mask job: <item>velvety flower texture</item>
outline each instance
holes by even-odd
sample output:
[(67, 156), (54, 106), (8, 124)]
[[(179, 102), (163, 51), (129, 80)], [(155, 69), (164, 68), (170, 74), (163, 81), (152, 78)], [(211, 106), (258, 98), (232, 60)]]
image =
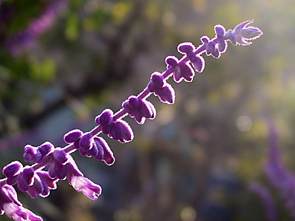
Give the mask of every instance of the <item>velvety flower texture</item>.
[(130, 141), (133, 140), (134, 135), (132, 130), (128, 123), (122, 120), (113, 121), (113, 114), (112, 110), (108, 109), (107, 109), (100, 115), (95, 118), (95, 122), (101, 126), (102, 128), (102, 133), (103, 133), (116, 140), (120, 141), (121, 143), (125, 143)]
[(172, 104), (174, 103), (175, 99), (175, 94), (174, 90), (171, 85), (166, 82), (164, 78), (160, 73), (156, 72), (152, 74), (150, 84), (149, 82), (148, 87), (149, 91), (153, 93), (158, 96), (161, 101), (165, 103)]
[(139, 124), (143, 124), (145, 121), (145, 119), (154, 119), (156, 115), (156, 111), (155, 108), (152, 103), (143, 99), (138, 98), (134, 96), (130, 96), (127, 101), (125, 101), (122, 105), (122, 106), (130, 116), (134, 118)]
[(15, 190), (12, 186), (8, 185), (3, 185), (5, 186), (0, 186), (0, 215), (2, 215), (5, 213), (8, 217), (12, 218), (16, 221), (42, 221), (42, 218), (34, 214), (30, 211), (22, 207), (22, 204), (18, 201), (17, 196), (17, 194)]
[[(153, 104), (146, 100), (150, 94), (157, 95), (162, 103), (173, 104), (175, 101), (175, 91), (167, 81), (169, 77), (173, 76), (174, 81), (178, 83), (182, 81), (191, 82), (195, 76), (195, 71), (202, 73), (205, 67), (205, 61), (202, 52), (217, 58), (227, 50), (227, 41), (231, 41), (234, 44), (249, 45), (248, 40), (252, 40), (259, 37), (262, 33), (258, 28), (252, 27), (246, 27), (254, 20), (250, 20), (237, 25), (234, 31), (230, 30), (226, 31), (223, 26), (219, 25), (215, 26), (215, 31), (216, 35), (212, 40), (207, 36), (201, 37), (202, 45), (196, 48), (191, 42), (179, 43), (178, 50), (183, 56), (180, 60), (174, 56), (168, 56), (165, 60), (168, 68), (163, 73), (155, 72), (151, 75), (150, 81), (145, 89), (137, 96), (131, 95), (128, 99), (123, 102), (121, 110), (114, 114), (112, 110), (106, 109), (99, 115), (95, 119), (97, 126), (89, 132), (83, 132), (79, 129), (75, 129), (70, 131), (64, 135), (64, 140), (67, 146), (63, 148), (54, 146), (51, 142), (46, 142), (36, 147), (29, 145), (25, 145), (23, 157), (26, 162), (34, 163), (32, 166), (23, 166), (19, 161), (14, 161), (3, 168), (4, 179), (0, 180), (0, 215), (5, 214), (17, 221), (38, 221), (42, 219), (23, 207), (17, 199), (16, 191), (11, 185), (17, 185), (20, 190), (29, 194), (33, 198), (40, 197), (46, 197), (50, 194), (50, 190), (57, 189), (57, 181), (67, 179), (69, 183), (76, 190), (82, 193), (92, 200), (96, 200), (102, 191), (100, 186), (94, 183), (83, 175), (70, 154), (78, 149), (81, 156), (93, 157), (104, 162), (108, 166), (112, 165), (115, 161), (113, 153), (107, 143), (103, 138), (98, 136), (100, 132), (122, 143), (131, 142), (134, 137), (133, 132), (130, 126), (126, 121), (121, 119), (127, 115), (135, 119), (136, 123), (143, 124), (147, 118), (153, 120), (156, 116), (156, 110)], [(50, 24), (54, 15), (53, 11), (64, 1), (60, 0), (47, 11), (43, 16), (41, 20), (35, 20), (24, 33), (23, 37), (24, 43), (29, 42), (44, 31)], [(283, 172), (279, 164), (274, 166), (270, 167), (275, 181), (279, 177), (287, 181), (280, 188), (285, 190), (284, 194), (289, 196), (289, 204), (295, 201), (293, 183), (295, 179), (290, 179), (289, 175)], [(12, 46), (17, 46), (17, 44), (12, 44)]]

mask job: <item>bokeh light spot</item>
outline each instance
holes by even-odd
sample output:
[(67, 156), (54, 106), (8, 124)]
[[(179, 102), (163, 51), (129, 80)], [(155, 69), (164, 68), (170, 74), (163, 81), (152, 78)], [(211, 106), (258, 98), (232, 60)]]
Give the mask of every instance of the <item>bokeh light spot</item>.
[(236, 122), (236, 125), (239, 131), (244, 132), (245, 132), (249, 131), (252, 127), (252, 120), (250, 119), (251, 118), (245, 115), (243, 115), (239, 117)]
[(184, 208), (181, 211), (180, 216), (182, 221), (192, 221), (196, 220), (197, 216), (197, 214), (196, 210), (192, 207), (189, 206)]

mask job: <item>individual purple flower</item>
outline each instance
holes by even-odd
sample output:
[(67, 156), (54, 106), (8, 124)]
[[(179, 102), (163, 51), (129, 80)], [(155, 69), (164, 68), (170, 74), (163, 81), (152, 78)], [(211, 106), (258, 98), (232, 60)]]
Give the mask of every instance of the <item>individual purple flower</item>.
[[(112, 152), (107, 143), (103, 138), (94, 136), (89, 132), (90, 133), (81, 134), (83, 133), (79, 130), (74, 130), (69, 132), (64, 136), (64, 141), (65, 139), (67, 143), (74, 143), (75, 147), (80, 150), (79, 151), (82, 156), (93, 157), (97, 158), (96, 159), (104, 161), (108, 166), (112, 165), (115, 161), (115, 159)], [(98, 116), (96, 120), (100, 123), (101, 123), (99, 119), (101, 119), (103, 125), (107, 125), (107, 123), (112, 122), (114, 121), (104, 121), (106, 120), (105, 116), (113, 116), (105, 113), (99, 116)], [(55, 177), (54, 167), (56, 166), (52, 165), (51, 166), (51, 177)]]
[(3, 168), (3, 173), (7, 179), (7, 184), (12, 185), (16, 184), (18, 180), (18, 176), (22, 170), (23, 168), (22, 164), (20, 162), (16, 161), (14, 161)]
[(68, 163), (68, 159), (70, 155), (66, 153), (63, 149), (59, 148), (56, 148), (53, 153), (52, 156), (52, 160), (48, 171), (51, 178), (57, 178), (61, 180), (65, 179), (67, 174), (67, 170), (66, 165)]
[(38, 148), (34, 147), (30, 145), (26, 145), (24, 148), (24, 152), (23, 157), (26, 162), (30, 162), (34, 163), (38, 161), (42, 158), (42, 154), (39, 152)]
[(84, 195), (93, 200), (96, 200), (101, 193), (101, 188), (99, 185), (95, 184), (91, 181), (83, 176), (83, 175), (78, 168), (75, 162), (71, 156), (69, 156), (69, 161), (67, 164), (67, 171), (68, 169), (67, 179), (76, 191), (82, 192)]
[[(183, 43), (179, 44), (178, 49), (179, 52), (183, 54), (186, 54), (196, 71), (200, 73), (203, 72), (205, 65), (205, 61), (202, 56), (199, 55), (194, 53), (195, 49), (195, 47), (192, 43), (188, 42)], [(194, 73), (192, 69), (191, 71), (191, 80), (193, 79), (194, 75)], [(188, 68), (191, 69), (189, 65), (186, 65), (187, 72), (189, 72)], [(170, 61), (170, 62), (174, 63), (176, 62)], [(172, 63), (171, 65), (173, 65)], [(189, 81), (188, 79), (187, 81)]]
[(187, 82), (189, 82), (193, 81), (193, 76), (194, 78), (195, 74), (193, 70), (189, 64), (187, 63), (182, 62), (178, 62), (178, 60), (176, 57), (172, 56), (168, 56), (165, 61), (167, 64), (167, 68), (173, 67), (174, 69), (174, 81), (178, 83), (182, 81), (183, 79)]
[(277, 208), (276, 207), (275, 202), (270, 192), (267, 188), (260, 184), (256, 182), (252, 181), (249, 185), (248, 187), (249, 189), (260, 197), (264, 207), (264, 214), (266, 219), (270, 221), (274, 221), (278, 220)]
[(236, 26), (234, 30), (229, 29), (224, 36), (228, 39), (235, 45), (238, 43), (244, 46), (252, 44), (252, 42), (248, 42), (248, 40), (253, 40), (260, 37), (263, 34), (261, 30), (255, 27), (245, 27), (250, 24), (255, 20), (251, 19), (253, 20), (250, 20), (243, 22)]
[(154, 119), (156, 115), (156, 111), (155, 108), (152, 103), (143, 99), (138, 98), (134, 96), (130, 96), (122, 105), (122, 106), (131, 117), (135, 117), (134, 118), (139, 124), (143, 124), (145, 121), (145, 119)]
[(26, 192), (33, 198), (35, 198), (40, 194), (41, 194), (44, 189), (44, 187), (40, 178), (31, 167), (26, 166), (23, 170), (18, 177), (18, 187), (21, 191)]
[(101, 125), (102, 128), (101, 129), (103, 134), (108, 135), (110, 133), (111, 127), (114, 121), (113, 118), (113, 111), (109, 109), (105, 109), (100, 115), (95, 118), (95, 122), (100, 125)]
[(227, 46), (227, 42), (225, 36), (225, 32), (226, 32), (224, 27), (221, 25), (217, 25), (213, 28), (215, 29), (216, 36), (218, 40), (218, 49), (220, 53), (224, 53), (226, 51), (228, 44)]
[(64, 135), (64, 141), (69, 144), (73, 143), (78, 140), (78, 139), (82, 137), (83, 132), (82, 131), (78, 129), (75, 129), (70, 131)]
[(167, 83), (162, 75), (158, 72), (154, 72), (151, 77), (151, 81), (149, 82), (148, 87), (149, 91), (152, 92), (159, 97), (162, 102), (166, 103), (173, 104), (175, 100), (175, 94), (174, 90), (171, 85)]
[(24, 159), (26, 162), (30, 162), (35, 163), (40, 161), (50, 153), (53, 151), (54, 147), (50, 142), (46, 142), (41, 145), (37, 147), (34, 147), (30, 145), (26, 145), (24, 149), (24, 153), (23, 155)]
[(220, 56), (220, 52), (217, 46), (219, 44), (215, 43), (217, 42), (211, 41), (210, 40), (207, 36), (203, 36), (201, 39), (201, 40), (206, 46), (206, 55), (208, 56), (212, 55), (215, 58), (219, 58)]
[(111, 110), (107, 109), (100, 115), (95, 118), (95, 122), (101, 126), (102, 133), (103, 133), (116, 140), (117, 140), (122, 143), (130, 142), (134, 137), (133, 132), (131, 128), (128, 123), (122, 120), (120, 120), (114, 121), (113, 117), (113, 113)]
[(34, 214), (30, 211), (24, 208), (17, 198), (17, 194), (15, 190), (12, 186), (8, 185), (3, 185), (5, 186), (0, 186), (0, 215), (6, 214), (9, 218), (13, 218), (16, 221), (42, 221), (42, 218)]
[(107, 143), (103, 138), (99, 137), (94, 137), (94, 141), (99, 148), (99, 153), (94, 157), (100, 160), (102, 160), (107, 164), (105, 165), (111, 166), (115, 161), (115, 157), (114, 159), (113, 153)]
[(50, 194), (50, 190), (53, 190), (57, 188), (56, 182), (58, 181), (57, 179), (53, 179), (49, 176), (48, 172), (44, 171), (40, 171), (36, 172), (36, 174), (40, 179), (41, 182), (43, 186), (43, 190), (41, 191), (39, 195), (42, 197), (46, 197)]

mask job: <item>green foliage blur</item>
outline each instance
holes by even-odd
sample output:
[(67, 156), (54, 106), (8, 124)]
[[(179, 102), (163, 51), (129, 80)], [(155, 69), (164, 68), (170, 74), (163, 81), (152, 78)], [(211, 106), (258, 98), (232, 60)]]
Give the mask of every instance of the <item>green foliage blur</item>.
[[(258, 27), (265, 33), (248, 47), (229, 45), (227, 52), (218, 60), (204, 56), (207, 64), (203, 74), (195, 76), (194, 82), (177, 84), (169, 80), (176, 92), (176, 101), (174, 105), (161, 104), (154, 96), (148, 98), (157, 108), (157, 119), (138, 126), (133, 119), (125, 118), (134, 130), (135, 140), (124, 145), (106, 138), (116, 157), (116, 163), (111, 167), (106, 167), (103, 163), (74, 154), (77, 164), (87, 177), (102, 186), (103, 192), (98, 202), (93, 202), (71, 188), (66, 181), (59, 182), (58, 187), (47, 199), (30, 199), (26, 194), (20, 193), (19, 197), (25, 206), (48, 221), (96, 221), (100, 220), (131, 221), (151, 220), (192, 221), (248, 221), (265, 220), (261, 200), (247, 188), (249, 182), (255, 180), (271, 187), (264, 174), (263, 167), (267, 159), (268, 141), (268, 121), (274, 122), (278, 130), (284, 163), (291, 171), (295, 171), (294, 153), (295, 111), (295, 42), (295, 2), (290, 0), (219, 0), (58, 0), (4, 0), (0, 6), (0, 167), (16, 159), (24, 163), (22, 156), (23, 147), (28, 143), (36, 146), (48, 140), (57, 146), (65, 146), (62, 139), (64, 134), (75, 127), (86, 131), (91, 130), (95, 125), (93, 118), (106, 108), (111, 108), (115, 112), (121, 108), (122, 102), (132, 94), (136, 95), (146, 87), (152, 72), (165, 70), (165, 57), (169, 55), (181, 57), (176, 48), (179, 43), (189, 41), (198, 46), (203, 35), (214, 37), (214, 25), (221, 24), (227, 29), (232, 29), (242, 21), (254, 19), (254, 26)], [(33, 22), (41, 18), (48, 8), (57, 2), (63, 6), (53, 6), (51, 15), (39, 24), (47, 26), (35, 35), (23, 35)], [(291, 220), (275, 190), (271, 189), (278, 206), (280, 220)], [(9, 220), (4, 215), (0, 220)]]

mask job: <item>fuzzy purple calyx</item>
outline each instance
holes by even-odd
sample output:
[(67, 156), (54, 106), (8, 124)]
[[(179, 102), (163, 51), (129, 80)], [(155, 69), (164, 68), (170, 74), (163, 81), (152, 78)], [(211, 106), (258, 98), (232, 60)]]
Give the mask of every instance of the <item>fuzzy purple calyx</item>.
[[(169, 68), (170, 66), (174, 68), (174, 81), (178, 83), (182, 81), (183, 79), (187, 82), (191, 82), (192, 81), (195, 74), (191, 66), (186, 63), (182, 62), (179, 62), (177, 58), (173, 56), (168, 56), (166, 59), (167, 67)], [(192, 53), (190, 53), (191, 58), (196, 56)]]
[(92, 145), (92, 141), (93, 135), (90, 133), (85, 133), (81, 138), (79, 142), (79, 145), (82, 150), (83, 148), (83, 151), (87, 151), (91, 149)]
[(42, 154), (42, 158), (40, 159), (42, 159), (48, 155), (52, 152), (53, 152), (54, 146), (54, 145), (49, 142), (46, 142), (44, 143), (38, 147), (39, 152)]
[[(204, 70), (205, 64), (205, 60), (200, 55), (196, 54), (193, 53), (195, 49), (195, 46), (190, 42), (184, 42), (186, 43), (181, 43), (178, 47), (178, 51), (184, 54), (186, 54), (196, 71), (200, 73)], [(184, 81), (190, 82), (192, 81), (195, 74), (191, 67), (186, 63), (181, 63), (183, 62), (179, 63), (179, 67), (177, 71), (176, 69), (174, 76), (174, 80), (177, 82), (180, 82), (182, 77), (186, 80)], [(207, 45), (208, 41), (210, 41), (206, 38), (205, 41)]]
[(109, 109), (105, 109), (107, 110), (104, 110), (102, 114), (96, 117), (95, 121), (96, 123), (101, 125), (104, 126), (111, 124), (113, 120), (113, 111)]
[(155, 115), (156, 115), (156, 111), (153, 105), (149, 102), (145, 100), (141, 99), (138, 98), (134, 96), (130, 96), (127, 101), (125, 101), (122, 105), (122, 106), (130, 116), (134, 118), (139, 124), (143, 124), (146, 118), (147, 119), (154, 119)]
[(69, 144), (74, 143), (76, 141), (80, 138), (81, 138), (82, 134), (83, 134), (81, 130), (77, 129), (75, 129), (70, 131), (64, 135), (64, 141)]
[(68, 155), (64, 150), (60, 148), (56, 148), (53, 153), (53, 157), (54, 161), (60, 164), (65, 165), (68, 161)]
[(18, 187), (20, 191), (26, 192), (33, 183), (34, 181), (34, 171), (31, 167), (25, 166), (27, 167), (24, 167), (23, 171), (19, 174), (18, 179)]
[(130, 142), (134, 137), (133, 132), (131, 128), (127, 122), (120, 120), (117, 121), (113, 123), (109, 134), (113, 139), (117, 140), (122, 143)]
[(160, 100), (165, 103), (173, 104), (175, 100), (175, 94), (174, 90), (170, 84), (166, 83), (165, 79), (164, 78), (160, 73), (156, 72), (154, 72), (151, 77), (151, 81), (149, 82), (148, 87), (149, 91), (152, 92), (159, 97)]
[(102, 160), (107, 164), (105, 165), (111, 166), (115, 161), (115, 157), (114, 159), (113, 153), (110, 148), (106, 141), (103, 138), (99, 137), (95, 137), (94, 139), (97, 144), (99, 144), (98, 147), (99, 145), (102, 149), (98, 150), (100, 151), (98, 155), (94, 158), (100, 159), (98, 160)]
[(226, 39), (225, 36), (225, 32), (226, 32), (224, 27), (221, 25), (217, 25), (214, 27), (216, 35), (218, 39), (218, 51), (219, 49), (220, 53), (224, 53), (226, 51), (227, 47), (227, 43), (225, 39)]
[(190, 42), (185, 42), (180, 44), (179, 43), (178, 50), (179, 52), (185, 54), (190, 54), (195, 50), (195, 46)]
[(263, 33), (262, 32), (259, 28), (253, 27), (246, 27), (250, 24), (255, 20), (247, 20), (249, 21), (245, 21), (237, 25), (234, 30), (229, 29), (225, 34), (225, 37), (231, 41), (234, 45), (239, 44), (244, 46), (249, 45), (252, 43), (247, 41), (249, 40), (253, 40), (260, 37)]
[(160, 88), (164, 87), (165, 83), (165, 80), (163, 76), (158, 72), (154, 72), (151, 76), (151, 83), (150, 81), (151, 85), (150, 83), (151, 87), (150, 85), (149, 89), (152, 93), (153, 91), (152, 87), (153, 88)]
[(52, 189), (56, 189), (57, 188), (56, 181), (57, 183), (57, 179), (53, 179), (49, 176), (48, 172), (42, 171), (36, 172), (37, 176), (38, 175), (43, 186), (43, 190), (41, 191), (39, 195), (42, 197), (46, 197), (50, 194), (50, 190)]
[(8, 179), (8, 177), (12, 177), (18, 174), (19, 174), (23, 167), (21, 163), (17, 161), (14, 161), (7, 165), (3, 168), (3, 173)]
[(42, 152), (41, 154), (39, 150), (37, 150), (39, 149), (30, 145), (26, 145), (24, 148), (24, 152), (23, 157), (26, 162), (30, 162), (35, 163), (39, 161), (42, 157)]

